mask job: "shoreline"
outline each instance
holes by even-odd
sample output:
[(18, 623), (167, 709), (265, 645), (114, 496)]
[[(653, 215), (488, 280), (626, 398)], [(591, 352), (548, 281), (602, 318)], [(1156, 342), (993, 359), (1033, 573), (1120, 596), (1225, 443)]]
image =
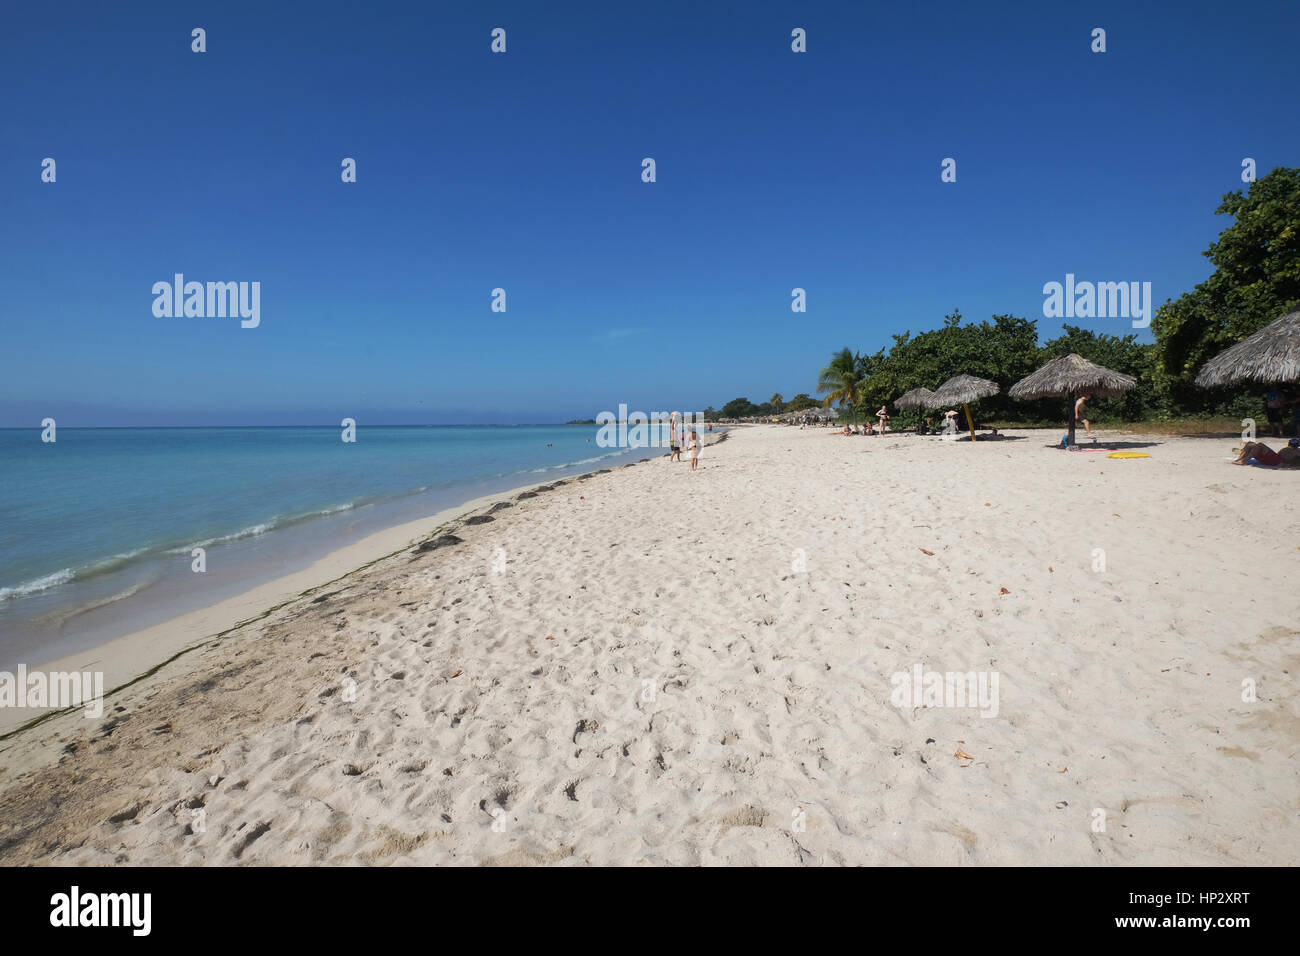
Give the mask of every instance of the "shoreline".
[[(1289, 582), (1300, 518), (1285, 512), (1267, 529), (1253, 519), (1260, 497), (1291, 489), (1294, 474), (1227, 466), (1223, 439), (1147, 438), (1104, 430), (1100, 445), (1145, 446), (1146, 460), (1053, 451), (1054, 430), (1010, 432), (1006, 441), (969, 444), (899, 435), (844, 441), (825, 431), (751, 427), (704, 451), (698, 473), (663, 459), (552, 482), (549, 491), (511, 495), (508, 508), (466, 509), (433, 534), (457, 536), (448, 546), (395, 552), (210, 641), (112, 695), (100, 720), (66, 712), (0, 744), (0, 860), (9, 865), (1025, 865), (1276, 865), (1300, 853), (1293, 764), (1300, 722)], [(979, 701), (916, 699), (917, 675), (980, 674)]]
[[(354, 542), (327, 551), (304, 568), (274, 578), (203, 607), (121, 635), (91, 647), (27, 666), (27, 672), (103, 672), (104, 700), (160, 670), (177, 659), (222, 638), (226, 634), (263, 619), (296, 600), (391, 557), (501, 499), (612, 470), (565, 472), (566, 466), (556, 466), (556, 477), (481, 495), (423, 517), (370, 533)], [(0, 707), (0, 741), (11, 739), (63, 713), (80, 709), (79, 705), (67, 709)], [(652, 453), (650, 458), (621, 464), (611, 455), (614, 468), (630, 467), (668, 454), (657, 447), (627, 450), (627, 454)], [(725, 429), (706, 435), (705, 446), (716, 443), (727, 433)]]
[[(87, 466), (94, 457), (62, 466), (63, 481), (75, 491), (61, 521), (44, 528), (19, 521), (5, 549), (5, 587), (0, 589), (0, 672), (12, 672), (18, 664), (33, 667), (85, 654), (117, 638), (190, 614), (312, 565), (320, 557), (374, 534), (451, 509), (483, 496), (532, 483), (637, 460), (637, 448), (596, 446), (594, 430), (583, 445), (581, 430), (556, 427), (502, 429), (476, 427), (388, 429), (366, 454), (394, 467), (372, 475), (357, 471), (362, 466), (319, 462), (319, 452), (289, 456), (286, 472), (254, 476), (256, 453), (265, 450), (275, 464), (274, 429), (212, 429), (218, 439), (194, 437), (204, 429), (174, 429), (185, 437), (175, 445), (209, 465), (229, 443), (246, 466), (231, 476), (231, 485), (264, 482), (270, 491), (267, 500), (213, 508), (189, 494), (190, 484), (176, 489), (180, 456), (161, 453), (169, 477), (162, 483), (180, 496), (158, 508), (127, 501), (124, 514), (99, 526), (86, 504), (102, 493)], [(295, 473), (310, 482), (319, 467), (327, 486), (320, 493), (291, 491)], [(110, 470), (110, 490), (100, 497), (115, 502), (129, 484), (120, 468)], [(151, 445), (153, 429), (131, 428), (128, 443)], [(205, 548), (208, 568), (191, 568), (191, 550)], [(303, 429), (288, 429), (300, 444)], [(492, 433), (515, 433), (495, 440)], [(305, 441), (319, 446), (319, 436)]]

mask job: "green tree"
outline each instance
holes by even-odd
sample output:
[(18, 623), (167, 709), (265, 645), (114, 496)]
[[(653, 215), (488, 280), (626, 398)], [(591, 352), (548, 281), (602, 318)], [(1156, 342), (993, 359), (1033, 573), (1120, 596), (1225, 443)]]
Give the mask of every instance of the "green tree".
[(769, 402), (770, 407), (772, 414), (781, 414), (784, 409), (784, 399), (780, 392), (774, 393)]
[[(893, 347), (868, 358), (871, 374), (863, 389), (864, 404), (873, 408), (893, 401), (905, 392), (918, 387), (934, 389), (956, 374), (969, 374), (995, 381), (1002, 387), (1002, 394), (981, 401), (980, 408), (985, 416), (1008, 417), (1024, 413), (1005, 393), (1009, 386), (1037, 368), (1039, 355), (1036, 322), (1008, 315), (995, 315), (988, 321), (964, 324), (960, 311), (954, 309), (941, 327), (913, 336), (909, 333), (895, 335)], [(903, 423), (912, 418), (910, 414), (903, 417)]]
[(804, 410), (815, 407), (821, 403), (814, 399), (806, 393), (799, 393), (793, 397), (786, 406), (786, 410), (795, 412)]
[[(1152, 331), (1156, 340), (1152, 370), (1157, 393), (1169, 408), (1184, 411), (1239, 411), (1239, 405), (1225, 405), (1225, 393), (1197, 389), (1193, 379), (1205, 361), (1300, 305), (1300, 169), (1278, 167), (1251, 185), (1247, 194), (1238, 191), (1225, 194), (1215, 214), (1231, 216), (1234, 221), (1203, 254), (1215, 265), (1215, 272), (1191, 291), (1162, 306), (1152, 320)], [(1253, 395), (1260, 389), (1247, 387), (1233, 390), (1235, 396)]]
[(757, 414), (757, 407), (746, 398), (742, 397), (731, 400), (724, 405), (721, 411), (722, 417), (729, 418), (736, 418), (749, 417)]
[(834, 403), (839, 403), (841, 407), (849, 406), (854, 423), (856, 423), (856, 410), (861, 401), (861, 387), (864, 380), (862, 358), (847, 347), (832, 355), (831, 361), (819, 374), (817, 389), (818, 393), (826, 393), (823, 403), (828, 408)]

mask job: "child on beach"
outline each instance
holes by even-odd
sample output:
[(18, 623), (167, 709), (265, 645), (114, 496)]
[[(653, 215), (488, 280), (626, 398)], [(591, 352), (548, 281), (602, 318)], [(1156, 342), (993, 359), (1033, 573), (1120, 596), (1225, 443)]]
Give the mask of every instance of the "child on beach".
[(698, 462), (700, 449), (700, 439), (698, 434), (694, 429), (689, 433), (688, 440), (688, 446), (690, 450), (691, 471), (696, 471)]

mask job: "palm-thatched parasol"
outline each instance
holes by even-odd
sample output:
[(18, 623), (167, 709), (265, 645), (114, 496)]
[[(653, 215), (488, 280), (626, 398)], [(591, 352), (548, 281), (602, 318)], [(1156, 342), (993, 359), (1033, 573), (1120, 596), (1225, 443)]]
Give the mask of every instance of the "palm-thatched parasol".
[(937, 408), (948, 405), (962, 404), (965, 413), (972, 441), (976, 440), (974, 425), (968, 407), (969, 403), (997, 394), (1001, 387), (995, 382), (969, 375), (961, 374), (952, 377), (940, 386), (927, 401), (928, 407)]
[(1247, 382), (1266, 384), (1294, 383), (1300, 380), (1300, 311), (1294, 311), (1281, 317), (1239, 343), (1220, 353), (1204, 365), (1194, 381), (1199, 387), (1212, 387)]
[(1068, 419), (1068, 445), (1075, 445), (1075, 422), (1074, 407), (1076, 396), (1080, 394), (1102, 398), (1121, 394), (1136, 386), (1136, 378), (1095, 364), (1073, 352), (1049, 363), (1012, 386), (1007, 394), (1014, 399), (1027, 400), (1052, 396), (1066, 396), (1069, 402)]
[(929, 400), (934, 394), (931, 390), (922, 387), (913, 389), (900, 396), (894, 403), (896, 407), (902, 409), (915, 408), (919, 409), (926, 407)]

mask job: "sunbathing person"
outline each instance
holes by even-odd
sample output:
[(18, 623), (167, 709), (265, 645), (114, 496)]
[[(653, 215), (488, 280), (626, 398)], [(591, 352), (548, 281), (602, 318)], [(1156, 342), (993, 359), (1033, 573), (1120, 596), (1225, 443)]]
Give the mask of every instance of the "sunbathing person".
[(1238, 457), (1230, 463), (1238, 465), (1246, 465), (1252, 462), (1271, 467), (1300, 467), (1300, 439), (1292, 439), (1288, 446), (1276, 452), (1263, 442), (1247, 442), (1242, 448)]

